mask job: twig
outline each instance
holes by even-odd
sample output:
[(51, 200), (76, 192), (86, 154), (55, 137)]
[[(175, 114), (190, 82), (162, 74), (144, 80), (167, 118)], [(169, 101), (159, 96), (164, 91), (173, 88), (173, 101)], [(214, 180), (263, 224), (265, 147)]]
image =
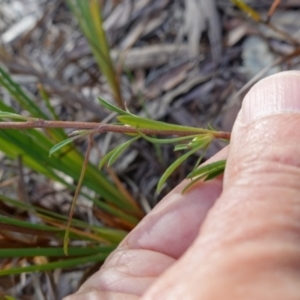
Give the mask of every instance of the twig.
[(83, 181), (86, 169), (88, 164), (91, 151), (93, 143), (93, 135), (91, 134), (90, 133), (88, 141), (88, 145), (84, 159), (83, 165), (82, 167), (80, 176), (76, 189), (72, 202), (71, 207), (69, 213), (64, 239), (64, 243), (63, 247), (65, 255), (69, 255), (68, 254), (69, 233), (72, 220), (72, 219), (76, 205), (77, 199), (79, 195)]
[(274, 0), (271, 6), (267, 15), (267, 19), (266, 23), (270, 22), (271, 17), (272, 17), (276, 10), (279, 5), (280, 5), (281, 1), (282, 0)]
[(67, 128), (84, 130), (85, 129), (92, 129), (94, 133), (114, 132), (119, 133), (138, 133), (140, 132), (147, 135), (151, 134), (155, 135), (170, 136), (170, 135), (183, 136), (211, 133), (215, 138), (229, 140), (231, 135), (230, 132), (214, 131), (203, 129), (202, 132), (198, 130), (193, 131), (163, 130), (149, 129), (145, 128), (137, 129), (131, 126), (118, 125), (110, 124), (102, 124), (94, 122), (85, 122), (63, 121), (51, 121), (40, 119), (35, 119), (37, 120), (22, 122), (0, 122), (0, 129), (18, 129), (41, 128)]

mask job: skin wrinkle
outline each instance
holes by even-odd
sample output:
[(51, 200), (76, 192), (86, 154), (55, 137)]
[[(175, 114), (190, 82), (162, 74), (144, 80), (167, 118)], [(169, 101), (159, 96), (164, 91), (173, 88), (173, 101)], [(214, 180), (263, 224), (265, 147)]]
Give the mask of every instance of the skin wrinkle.
[[(201, 216), (205, 217), (207, 211), (221, 192), (222, 186), (222, 179), (216, 179), (202, 185), (201, 195), (204, 197), (205, 201), (199, 202), (199, 194), (197, 189), (190, 191), (188, 197), (184, 196), (185, 204), (182, 200), (182, 196), (180, 192), (186, 183), (182, 183), (180, 188), (179, 186), (172, 192), (177, 196), (173, 200), (167, 197), (157, 207), (154, 211), (158, 218), (163, 214), (165, 209), (169, 209), (173, 205), (175, 210), (178, 210), (180, 206), (189, 207), (194, 214), (194, 219), (196, 216), (199, 227), (202, 221)], [(122, 262), (122, 260), (127, 260), (128, 252), (137, 251), (140, 253), (145, 251), (152, 252), (148, 250), (142, 250), (141, 245), (130, 243), (128, 236), (121, 244), (119, 249), (112, 253), (106, 261), (98, 274), (94, 275), (84, 284), (80, 290), (86, 290), (90, 288), (99, 288), (99, 283), (104, 280), (107, 275), (106, 270), (111, 267)], [(152, 268), (148, 268), (152, 270), (154, 266), (159, 266), (160, 270), (156, 275), (157, 277), (166, 269), (175, 262), (175, 259), (160, 252), (160, 249), (155, 249), (156, 259), (160, 263), (155, 263), (152, 258), (148, 257), (147, 261), (151, 262)], [(227, 155), (228, 149), (224, 149), (215, 157), (211, 159), (215, 160), (223, 159)], [(188, 247), (192, 240), (185, 245), (182, 242), (180, 251), (183, 252), (186, 250), (182, 246)], [(132, 265), (136, 265), (137, 261), (132, 256), (129, 262)], [(193, 236), (198, 235), (198, 229), (193, 226), (194, 230)], [(143, 220), (148, 222), (148, 226), (152, 223), (156, 223), (156, 218), (149, 223), (149, 220), (145, 220), (147, 217)], [(197, 204), (196, 209), (188, 203), (190, 201), (192, 205)], [(126, 251), (127, 255), (119, 254), (123, 251)], [(159, 243), (156, 247), (161, 245), (161, 240), (157, 239)], [(165, 246), (170, 249), (170, 242)], [(201, 213), (200, 216), (197, 212), (200, 208)], [(177, 241), (179, 237), (173, 241), (177, 243)], [(137, 276), (142, 275), (139, 271)], [(135, 234), (132, 231), (130, 235)], [(136, 233), (138, 237), (140, 233)], [(124, 289), (119, 290), (124, 292)], [(197, 197), (193, 196), (197, 194)], [(174, 226), (178, 226), (175, 223)], [(189, 197), (190, 200), (186, 199)], [(165, 204), (169, 203), (169, 205)]]
[[(80, 291), (87, 290), (90, 288), (105, 291), (111, 291), (127, 293), (139, 295), (154, 281), (156, 277), (160, 276), (162, 272), (172, 264), (173, 264), (175, 260), (164, 255), (147, 250), (128, 250), (123, 248), (118, 250), (112, 255), (110, 260), (107, 260), (103, 267), (98, 273), (93, 275), (80, 289)], [(149, 273), (148, 270), (152, 270)]]
[[(237, 186), (242, 187), (251, 185), (255, 187), (265, 186), (274, 189), (280, 188), (289, 189), (300, 189), (300, 169), (291, 165), (284, 165), (284, 169), (282, 163), (274, 162), (271, 164), (267, 163), (263, 160), (252, 162), (251, 167), (247, 167), (251, 163), (245, 163), (245, 165), (240, 168), (241, 175), (233, 179), (231, 183)], [(283, 179), (287, 184), (283, 187), (279, 187)]]
[(111, 268), (106, 271), (107, 272), (104, 280), (99, 279), (99, 283), (98, 288), (104, 291), (113, 291), (133, 294), (134, 295), (141, 296), (144, 291), (155, 279), (155, 277), (135, 275), (131, 274), (128, 269), (128, 264), (127, 266), (123, 265), (122, 267), (116, 265), (115, 268)]
[(93, 289), (85, 290), (80, 291), (82, 292), (77, 292), (76, 294), (69, 297), (64, 298), (64, 300), (83, 300), (81, 299), (88, 300), (100, 300), (98, 299), (105, 300), (137, 300), (141, 298), (138, 296), (128, 294), (124, 293), (110, 292), (105, 292), (92, 288)]
[[(145, 220), (146, 224), (151, 224), (151, 227), (142, 222), (139, 227), (139, 229), (132, 232), (129, 237), (124, 240), (125, 246), (134, 249), (148, 249), (162, 253), (172, 257), (177, 258), (184, 252), (186, 245), (190, 245), (198, 233), (198, 230), (207, 212), (213, 204), (215, 200), (221, 192), (222, 186), (221, 180), (214, 180), (216, 181), (207, 182), (203, 187), (200, 194), (195, 190), (189, 192), (189, 199), (183, 199), (183, 195), (176, 193), (172, 194), (170, 199), (168, 199), (168, 203), (172, 202), (168, 206), (162, 205), (148, 217), (150, 219)], [(181, 210), (185, 210), (191, 217), (187, 220), (190, 221), (183, 226), (177, 224), (182, 224), (181, 215)], [(206, 201), (197, 202), (195, 200), (201, 198), (206, 199)], [(187, 241), (185, 243), (177, 243), (178, 239)], [(192, 221), (194, 225), (192, 231), (189, 225)], [(172, 233), (170, 236), (169, 232), (177, 231), (177, 235)], [(167, 242), (162, 245), (161, 240), (165, 240)], [(176, 200), (171, 200), (173, 196)], [(170, 245), (175, 245), (171, 247)]]
[[(300, 204), (298, 200), (298, 192), (290, 188), (284, 188), (276, 187), (279, 191), (274, 191), (275, 188), (262, 185), (254, 186), (255, 190), (251, 193), (253, 200), (245, 202), (245, 189), (248, 189), (247, 185), (240, 186), (234, 185), (224, 192), (216, 204), (215, 209), (209, 213), (207, 219), (214, 221), (203, 223), (201, 234), (201, 239), (205, 240), (200, 248), (204, 249), (209, 246), (209, 248), (206, 252), (216, 247), (227, 247), (229, 243), (240, 243), (247, 239), (263, 237), (269, 238), (274, 233), (280, 235), (287, 235), (284, 233), (288, 232), (295, 238), (299, 237), (300, 230)], [(280, 195), (285, 195), (281, 198), (277, 198), (273, 206), (269, 206), (269, 200), (263, 200), (262, 195), (274, 193)], [(247, 226), (240, 226), (237, 224), (244, 224), (246, 219), (252, 222), (247, 222)], [(230, 202), (223, 201), (223, 199), (231, 199)], [(211, 233), (207, 237), (206, 232)], [(294, 222), (295, 218), (299, 222)], [(259, 217), (262, 215), (266, 217)], [(279, 219), (277, 216), (281, 216)]]
[[(207, 261), (209, 254), (219, 250), (223, 261), (234, 259), (229, 265), (234, 272), (239, 264), (233, 254), (233, 250), (240, 245), (247, 243), (249, 254), (256, 256), (258, 261), (262, 261), (260, 254), (253, 250), (253, 244), (258, 243), (265, 245), (267, 255), (265, 259), (269, 259), (271, 265), (278, 269), (278, 263), (268, 256), (272, 251), (272, 245), (279, 239), (281, 243), (290, 245), (298, 251), (293, 261), (299, 266), (300, 232), (300, 218), (299, 209), (293, 210), (294, 206), (299, 208), (299, 171), (300, 148), (296, 143), (300, 138), (300, 132), (294, 128), (300, 128), (300, 113), (266, 117), (251, 124), (240, 127), (241, 122), (235, 123), (225, 178), (226, 183), (222, 194), (210, 212), (201, 228), (200, 237), (177, 263), (176, 268), (181, 270), (181, 276), (194, 272), (193, 265), (201, 266), (201, 262), (216, 267), (215, 261)], [(144, 299), (158, 299), (159, 294), (161, 298), (168, 299), (168, 294), (174, 296), (177, 292), (175, 284), (179, 282), (179, 278), (175, 273), (175, 269), (171, 268), (164, 276), (164, 282), (172, 282), (168, 291), (157, 283), (155, 288), (149, 290)], [(184, 292), (183, 285), (190, 288), (180, 295), (193, 295), (192, 289), (198, 292), (193, 294), (201, 298), (201, 290), (197, 289), (197, 283), (183, 282), (181, 288)], [(272, 82), (262, 93), (266, 99), (272, 97), (266, 92), (275, 88), (276, 84)], [(192, 275), (200, 281), (210, 275), (205, 271), (202, 275)], [(287, 89), (281, 91), (281, 99), (287, 96)], [(256, 113), (258, 97), (257, 98), (251, 114)], [(252, 273), (247, 268), (249, 264), (241, 263), (247, 270), (246, 274)], [(231, 250), (227, 256), (223, 252), (226, 248)], [(251, 284), (258, 282), (249, 276)], [(286, 247), (281, 254), (289, 254)], [(295, 293), (295, 281), (292, 289)], [(198, 257), (194, 258), (195, 253), (198, 253)], [(223, 274), (228, 274), (230, 279), (230, 271)], [(191, 267), (184, 270), (187, 265)], [(300, 79), (298, 75), (298, 86)], [(298, 267), (298, 278), (300, 273)], [(288, 205), (294, 203), (292, 207)], [(249, 240), (253, 242), (249, 244)], [(287, 275), (291, 278), (291, 274)]]
[[(295, 131), (295, 128), (299, 128), (300, 124), (300, 113), (299, 118), (295, 118), (291, 121), (289, 113), (288, 115), (278, 116), (274, 119), (274, 117), (267, 117), (259, 122), (259, 124), (263, 123), (265, 127), (274, 129), (274, 132), (278, 132), (281, 128), (285, 128), (286, 135), (279, 138), (275, 133), (265, 130), (261, 132), (257, 127), (258, 120), (249, 127), (249, 125), (239, 128), (240, 122), (236, 124), (237, 131), (233, 143), (234, 153), (232, 153), (229, 163), (225, 175), (225, 188), (227, 185), (227, 179), (229, 176), (232, 180), (236, 176), (240, 177), (247, 168), (251, 169), (251, 165), (258, 162), (264, 162), (266, 166), (272, 162), (280, 162), (283, 164), (290, 164), (296, 166), (300, 166), (300, 150), (296, 141), (300, 139), (300, 135), (298, 131)], [(285, 142), (286, 139), (290, 139), (288, 143)], [(266, 147), (266, 145), (273, 145), (270, 147)], [(250, 146), (245, 148), (245, 144)], [(289, 138), (292, 135), (294, 139)]]
[[(131, 276), (144, 276), (145, 273), (147, 273), (147, 276), (157, 276), (161, 274), (167, 266), (174, 262), (174, 259), (163, 254), (159, 252), (160, 258), (163, 263), (155, 265), (155, 268), (152, 268), (150, 274), (148, 271), (149, 267), (153, 265), (150, 261), (154, 259), (158, 259), (157, 253), (149, 250), (133, 249), (127, 249), (122, 247), (117, 250), (111, 255), (111, 259), (108, 259), (102, 267), (100, 272), (105, 273), (108, 269), (113, 269), (117, 267), (124, 266), (127, 268), (127, 274)], [(132, 260), (138, 262), (138, 264), (131, 264)], [(143, 257), (147, 255), (149, 260), (144, 260)]]

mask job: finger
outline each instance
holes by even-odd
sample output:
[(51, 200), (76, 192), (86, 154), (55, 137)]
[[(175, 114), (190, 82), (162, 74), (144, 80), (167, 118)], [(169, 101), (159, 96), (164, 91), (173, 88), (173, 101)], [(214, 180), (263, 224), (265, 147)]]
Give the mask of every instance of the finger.
[(63, 300), (137, 300), (141, 298), (137, 296), (124, 293), (100, 291), (96, 289), (91, 289), (87, 290), (84, 290), (73, 295), (64, 298)]
[[(209, 182), (200, 183), (184, 195), (181, 192), (187, 183), (183, 182), (178, 186), (159, 203), (124, 240), (115, 252), (112, 253), (100, 270), (85, 282), (74, 300), (85, 299), (90, 292), (101, 291), (110, 291), (138, 296), (142, 295), (147, 288), (155, 281), (157, 277), (173, 264), (178, 257), (189, 247), (197, 235), (202, 222), (210, 208), (220, 194), (222, 189), (222, 179), (216, 179)], [(228, 148), (221, 151), (210, 160), (207, 163), (223, 159), (227, 156)]]
[(150, 288), (144, 299), (289, 299), (299, 299), (300, 265), (300, 118), (300, 72), (284, 72), (261, 81), (253, 87), (246, 97), (234, 127), (225, 175), (224, 191), (208, 215), (201, 229), (201, 234), (184, 256), (165, 273), (157, 283)]
[[(183, 195), (182, 191), (189, 181), (185, 180), (180, 184), (159, 203), (153, 210), (128, 236), (121, 244), (122, 247), (133, 249), (146, 249), (165, 254), (176, 259), (182, 255), (194, 240), (198, 233), (201, 225), (207, 213), (221, 193), (223, 182), (223, 178), (219, 178), (206, 182), (199, 182), (192, 188)], [(227, 156), (228, 148), (225, 148), (205, 163), (209, 163), (223, 159)]]

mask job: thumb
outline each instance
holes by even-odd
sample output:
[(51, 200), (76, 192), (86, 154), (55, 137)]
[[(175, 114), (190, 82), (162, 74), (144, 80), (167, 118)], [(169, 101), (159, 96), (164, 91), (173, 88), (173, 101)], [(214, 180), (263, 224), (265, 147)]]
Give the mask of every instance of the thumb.
[(245, 97), (241, 110), (234, 126), (224, 181), (224, 188), (222, 194), (208, 215), (195, 242), (185, 254), (145, 295), (145, 299), (299, 299), (300, 263), (300, 72), (291, 71), (282, 73), (266, 78), (255, 85)]

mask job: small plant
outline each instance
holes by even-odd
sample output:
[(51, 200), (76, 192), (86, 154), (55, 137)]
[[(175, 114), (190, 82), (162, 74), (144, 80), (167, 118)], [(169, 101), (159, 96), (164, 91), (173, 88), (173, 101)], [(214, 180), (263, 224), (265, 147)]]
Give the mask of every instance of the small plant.
[[(82, 169), (71, 207), (65, 234), (64, 243), (64, 251), (67, 256), (68, 248), (69, 234), (72, 218), (76, 203), (88, 164), (89, 155), (92, 147), (93, 135), (109, 131), (122, 133), (130, 135), (131, 139), (107, 153), (99, 163), (99, 170), (107, 163), (110, 167), (126, 149), (135, 141), (142, 138), (154, 144), (162, 144), (177, 143), (173, 151), (179, 151), (186, 150), (187, 152), (178, 158), (174, 163), (170, 165), (162, 176), (158, 183), (157, 188), (158, 194), (162, 189), (164, 184), (177, 167), (192, 155), (199, 151), (203, 151), (194, 167), (194, 170), (186, 177), (190, 179), (190, 183), (186, 186), (182, 192), (186, 192), (191, 186), (200, 180), (209, 180), (219, 175), (224, 171), (225, 165), (225, 161), (220, 161), (198, 168), (206, 150), (214, 139), (219, 139), (230, 140), (230, 134), (226, 132), (220, 132), (213, 129), (203, 129), (177, 125), (161, 122), (139, 117), (127, 111), (121, 109), (99, 98), (100, 103), (108, 109), (118, 114), (117, 119), (120, 124), (106, 124), (75, 122), (51, 121), (29, 117), (24, 117), (20, 115), (9, 112), (0, 112), (0, 118), (6, 118), (18, 120), (20, 122), (0, 122), (0, 128), (20, 129), (29, 128), (80, 128), (71, 133), (69, 138), (62, 141), (52, 147), (49, 152), (50, 156), (61, 149), (79, 138), (88, 137), (89, 141)], [(151, 135), (166, 136), (178, 136), (171, 138), (157, 138), (151, 137)]]
[[(0, 83), (17, 102), (21, 109), (29, 113), (30, 117), (21, 115), (0, 101), (0, 128), (0, 149), (10, 160), (20, 158), (24, 166), (48, 179), (59, 183), (75, 194), (67, 217), (40, 206), (12, 199), (0, 194), (0, 223), (2, 231), (0, 233), (0, 257), (5, 259), (0, 270), (0, 276), (27, 272), (51, 270), (58, 268), (73, 267), (92, 262), (101, 263), (126, 235), (131, 230), (136, 226), (145, 214), (114, 176), (113, 184), (100, 170), (106, 165), (110, 167), (128, 147), (138, 140), (143, 139), (155, 145), (162, 144), (174, 144), (174, 150), (181, 154), (166, 170), (157, 183), (157, 194), (161, 191), (171, 174), (187, 159), (194, 154), (198, 154), (199, 158), (193, 169), (187, 176), (187, 184), (181, 192), (186, 193), (199, 180), (209, 180), (221, 174), (224, 170), (226, 162), (225, 160), (199, 167), (203, 157), (214, 139), (230, 141), (230, 133), (217, 131), (212, 128), (204, 129), (170, 124), (139, 117), (126, 110), (122, 97), (119, 75), (112, 61), (100, 11), (99, 1), (67, 0), (68, 4), (87, 40), (99, 69), (109, 86), (116, 106), (99, 98), (100, 104), (117, 115), (115, 124), (103, 124), (88, 122), (78, 122), (60, 121), (54, 110), (42, 85), (38, 88), (46, 109), (42, 110), (21, 88), (4, 69), (0, 67)], [(128, 136), (128, 140), (106, 154), (99, 163), (98, 168), (89, 163), (89, 155), (92, 148), (93, 136), (106, 132), (122, 133)], [(274, 0), (266, 19), (241, 0), (231, 0), (231, 2), (256, 22), (264, 25), (277, 32), (292, 44), (298, 45), (294, 38), (283, 32), (271, 23), (271, 18), (280, 1)], [(76, 200), (80, 195), (93, 202), (95, 212), (101, 215), (102, 224), (92, 225), (73, 216), (76, 205)], [(84, 157), (73, 144), (80, 139), (86, 139), (89, 143)], [(22, 235), (33, 235), (37, 239), (28, 242), (21, 238)], [(93, 192), (97, 196), (91, 197), (82, 186)], [(286, 60), (299, 53), (299, 49), (285, 58)], [(31, 216), (39, 220), (35, 223), (27, 221)], [(65, 128), (76, 130), (67, 135), (64, 131)], [(70, 177), (74, 183), (67, 182), (66, 177)], [(18, 258), (13, 261), (8, 258)]]

